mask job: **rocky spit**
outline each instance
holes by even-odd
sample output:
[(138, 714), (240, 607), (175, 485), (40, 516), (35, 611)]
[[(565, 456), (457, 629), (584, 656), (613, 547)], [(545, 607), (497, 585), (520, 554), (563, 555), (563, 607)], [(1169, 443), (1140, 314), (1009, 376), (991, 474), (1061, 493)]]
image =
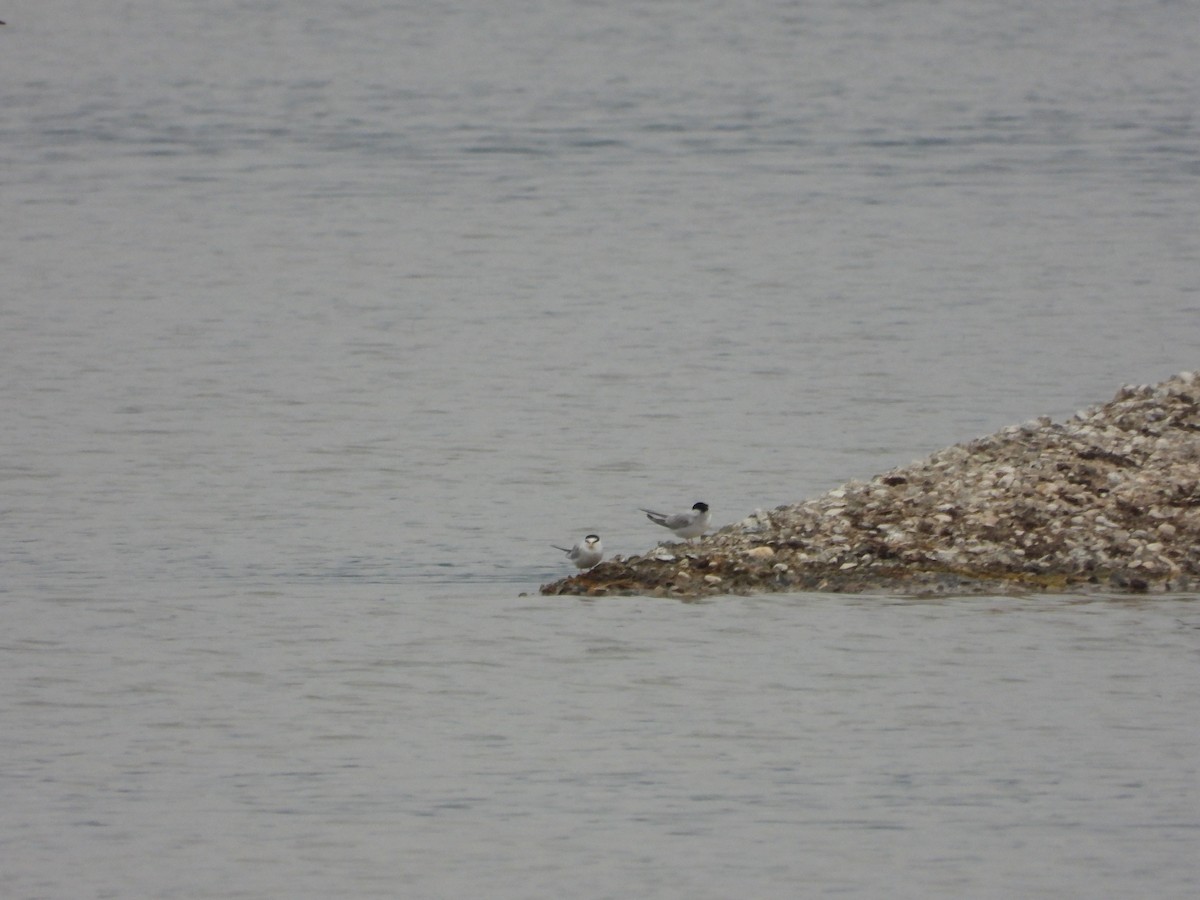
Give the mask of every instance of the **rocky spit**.
[(1200, 374), (1187, 371), (1154, 386), (1124, 386), (1110, 403), (1083, 411), (1060, 425), (1045, 417), (939, 451), (927, 459), (860, 481), (850, 482), (815, 499), (755, 513), (695, 543), (664, 544), (648, 554), (607, 560), (591, 570), (541, 587), (543, 595), (639, 594), (691, 599), (715, 594), (801, 591), (909, 594), (978, 594), (1075, 591), (1133, 592), (1200, 591)]

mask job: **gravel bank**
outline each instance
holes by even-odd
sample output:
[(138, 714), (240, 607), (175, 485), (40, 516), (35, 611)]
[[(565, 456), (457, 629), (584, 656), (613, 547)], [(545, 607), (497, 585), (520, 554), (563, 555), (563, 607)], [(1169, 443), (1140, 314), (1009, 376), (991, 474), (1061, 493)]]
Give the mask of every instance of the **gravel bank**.
[(1086, 410), (1060, 425), (1043, 418), (937, 452), (928, 459), (878, 475), (867, 482), (852, 481), (815, 499), (754, 514), (694, 544), (665, 544), (644, 555), (608, 560), (590, 571), (542, 586), (542, 594), (642, 594), (688, 598), (717, 594), (815, 590), (900, 593), (981, 593), (1078, 590), (1149, 592), (1200, 590), (1200, 374), (1184, 372), (1155, 386), (1126, 386), (1107, 404)]

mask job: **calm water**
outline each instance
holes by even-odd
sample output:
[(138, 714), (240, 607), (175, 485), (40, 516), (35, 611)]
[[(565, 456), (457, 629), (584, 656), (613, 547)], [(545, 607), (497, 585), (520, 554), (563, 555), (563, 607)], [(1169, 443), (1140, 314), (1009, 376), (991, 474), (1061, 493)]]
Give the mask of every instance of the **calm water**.
[(1189, 2), (937, 3), (660, 3), (43, 2), (6, 5), (0, 35), (2, 478), (0, 536), (0, 876), (6, 897), (931, 897), (1195, 896), (1200, 887), (1199, 607), (1188, 597), (1083, 602), (1080, 598), (899, 600), (820, 596), (582, 602), (536, 596), (565, 566), (549, 545), (598, 530), (611, 554), (645, 551), (660, 536), (635, 508), (708, 501), (722, 524), (1043, 413), (1061, 418), (1132, 383), (1200, 367), (1200, 34)]

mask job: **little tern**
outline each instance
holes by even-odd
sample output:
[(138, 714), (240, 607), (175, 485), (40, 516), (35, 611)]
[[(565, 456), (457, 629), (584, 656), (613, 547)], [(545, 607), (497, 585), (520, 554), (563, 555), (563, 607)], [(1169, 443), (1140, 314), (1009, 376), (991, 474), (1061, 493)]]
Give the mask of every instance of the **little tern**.
[(580, 569), (590, 569), (599, 563), (603, 557), (603, 550), (600, 537), (595, 534), (588, 534), (582, 541), (569, 548), (561, 547), (557, 545), (550, 545), (567, 554), (567, 559)]
[(711, 519), (709, 507), (705, 502), (696, 502), (689, 511), (669, 515), (642, 508), (641, 509), (652, 522), (667, 528), (680, 538), (689, 539), (703, 535), (709, 528)]

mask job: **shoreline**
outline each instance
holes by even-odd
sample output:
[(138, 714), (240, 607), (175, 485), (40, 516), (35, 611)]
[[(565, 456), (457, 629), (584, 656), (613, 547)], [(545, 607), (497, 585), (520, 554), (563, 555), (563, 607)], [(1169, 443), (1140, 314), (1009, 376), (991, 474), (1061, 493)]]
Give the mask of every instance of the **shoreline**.
[(542, 595), (647, 595), (688, 599), (714, 595), (808, 591), (901, 594), (1000, 594), (1071, 591), (1129, 593), (1200, 591), (1200, 374), (1185, 371), (1156, 385), (1123, 386), (1109, 403), (1089, 408), (1056, 425), (1047, 416), (941, 450), (924, 459), (862, 481), (851, 481), (816, 498), (755, 513), (694, 543), (665, 543), (643, 555), (607, 559), (593, 569), (541, 586)]

